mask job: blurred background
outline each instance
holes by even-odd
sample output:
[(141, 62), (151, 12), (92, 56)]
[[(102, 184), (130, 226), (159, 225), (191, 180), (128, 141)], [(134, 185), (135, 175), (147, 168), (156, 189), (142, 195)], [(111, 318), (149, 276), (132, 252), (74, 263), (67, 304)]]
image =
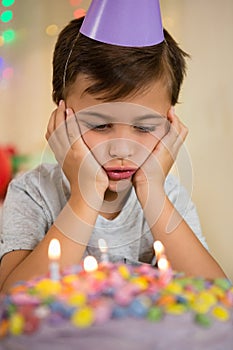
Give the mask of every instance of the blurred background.
[[(180, 102), (176, 107), (176, 112), (190, 130), (186, 143), (184, 164), (179, 166), (184, 170), (191, 169), (185, 179), (189, 184), (189, 190), (197, 207), (202, 224), (202, 228), (211, 252), (230, 278), (233, 280), (233, 128), (233, 48), (232, 44), (233, 32), (233, 0), (228, 0), (161, 0), (161, 8), (164, 25), (183, 49), (192, 56), (188, 61), (188, 74), (181, 91)], [(82, 16), (90, 4), (90, 0), (0, 0), (0, 148), (8, 150), (14, 157), (14, 172), (29, 169), (43, 161), (51, 160), (52, 158), (44, 138), (49, 117), (55, 106), (52, 101), (52, 59), (53, 49), (59, 32), (73, 18)], [(0, 155), (0, 174), (3, 169), (3, 162)]]

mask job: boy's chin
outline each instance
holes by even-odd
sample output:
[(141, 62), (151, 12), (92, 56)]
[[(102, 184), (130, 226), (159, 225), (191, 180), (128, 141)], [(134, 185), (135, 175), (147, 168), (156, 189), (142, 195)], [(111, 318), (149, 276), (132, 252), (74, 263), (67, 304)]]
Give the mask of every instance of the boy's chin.
[(127, 178), (129, 179), (125, 179), (117, 181), (110, 180), (108, 190), (114, 192), (119, 193), (129, 189), (132, 185), (132, 183), (131, 178)]

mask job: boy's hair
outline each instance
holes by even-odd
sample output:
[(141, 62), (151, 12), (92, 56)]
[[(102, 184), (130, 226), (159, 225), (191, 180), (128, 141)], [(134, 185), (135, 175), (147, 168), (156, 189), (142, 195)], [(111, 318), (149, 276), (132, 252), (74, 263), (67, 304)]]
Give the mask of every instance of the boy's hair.
[[(83, 72), (90, 80), (90, 85), (85, 92), (98, 96), (102, 101), (107, 102), (117, 100), (132, 95), (149, 87), (151, 83), (157, 80), (161, 80), (167, 86), (171, 104), (174, 105), (177, 103), (181, 85), (186, 71), (186, 64), (185, 59), (189, 55), (181, 50), (169, 33), (164, 29), (165, 40), (161, 43), (153, 46), (136, 48), (111, 45), (96, 41), (81, 34), (79, 30), (83, 21), (84, 17), (83, 18), (72, 20), (60, 33), (55, 47), (53, 59), (53, 100), (57, 105), (61, 99), (65, 99), (70, 88), (75, 81), (78, 74)], [(64, 85), (64, 72), (65, 74), (65, 88)]]

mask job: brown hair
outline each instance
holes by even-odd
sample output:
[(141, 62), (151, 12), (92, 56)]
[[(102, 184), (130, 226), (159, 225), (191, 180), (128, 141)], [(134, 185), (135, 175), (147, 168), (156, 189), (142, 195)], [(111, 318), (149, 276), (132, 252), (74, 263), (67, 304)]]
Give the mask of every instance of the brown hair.
[[(181, 85), (186, 71), (186, 65), (185, 58), (188, 54), (181, 50), (169, 33), (164, 29), (165, 41), (159, 44), (153, 46), (137, 48), (133, 47), (124, 47), (107, 44), (93, 40), (79, 33), (83, 18), (72, 20), (60, 33), (55, 47), (53, 59), (53, 100), (57, 105), (60, 100), (65, 98), (70, 88), (75, 81), (79, 73), (83, 73), (89, 77), (91, 82), (86, 91), (91, 94), (101, 96), (101, 100), (106, 102), (116, 100), (133, 94), (149, 86), (153, 81), (161, 79), (167, 84), (169, 94), (172, 106), (177, 103)], [(65, 88), (64, 85), (64, 76), (65, 78)]]

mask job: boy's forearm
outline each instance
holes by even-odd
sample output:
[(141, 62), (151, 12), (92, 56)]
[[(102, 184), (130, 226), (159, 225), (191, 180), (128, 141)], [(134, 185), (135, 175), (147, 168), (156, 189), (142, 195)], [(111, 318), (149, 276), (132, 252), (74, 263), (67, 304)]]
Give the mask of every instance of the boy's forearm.
[[(80, 263), (93, 230), (98, 213), (99, 212), (89, 206), (81, 199), (76, 201), (72, 198), (66, 205), (56, 220), (40, 243), (36, 246), (34, 250), (27, 255), (24, 259), (17, 264), (11, 263), (18, 267), (13, 269), (5, 279), (5, 280), (2, 284), (2, 292), (6, 292), (12, 285), (18, 281), (31, 279), (31, 278), (48, 273), (49, 266), (48, 251), (49, 244), (52, 238), (57, 238), (61, 245), (61, 257), (59, 262), (61, 269), (67, 266)], [(75, 227), (73, 227), (69, 221), (70, 219), (69, 215), (73, 215), (75, 218)], [(11, 260), (6, 263), (10, 266)], [(59, 220), (59, 225), (57, 224), (57, 220)], [(8, 254), (14, 254), (14, 252), (12, 252)], [(14, 259), (14, 255), (12, 255), (12, 259)], [(64, 215), (68, 213), (67, 217)], [(63, 223), (61, 228), (62, 221)]]

